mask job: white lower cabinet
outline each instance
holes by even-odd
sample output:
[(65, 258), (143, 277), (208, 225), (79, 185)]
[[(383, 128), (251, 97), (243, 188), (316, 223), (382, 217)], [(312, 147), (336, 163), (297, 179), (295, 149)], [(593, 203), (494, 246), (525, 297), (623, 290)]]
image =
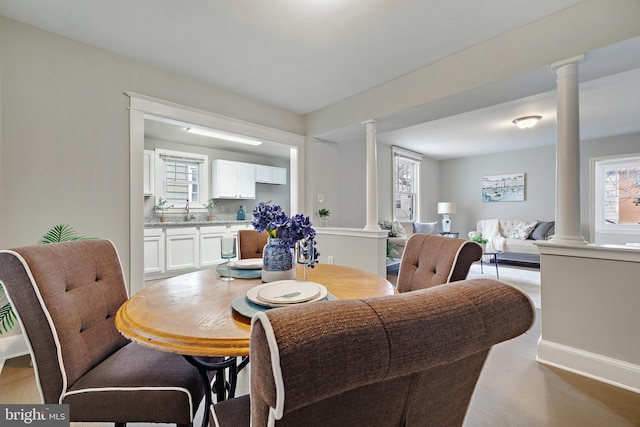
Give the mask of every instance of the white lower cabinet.
[(221, 239), (224, 235), (227, 229), (227, 226), (209, 226), (200, 228), (200, 266), (206, 266), (217, 265), (222, 261), (221, 254)]
[(165, 242), (163, 229), (159, 228), (148, 228), (144, 230), (144, 274), (159, 273), (163, 273), (165, 270), (165, 251), (164, 244)]
[(235, 238), (239, 230), (247, 229), (246, 223), (236, 225), (220, 225), (189, 227), (144, 228), (144, 271), (146, 279), (168, 277), (171, 272), (184, 272), (214, 266), (224, 261), (221, 256), (221, 238), (229, 231)]
[(199, 252), (198, 227), (180, 227), (178, 228), (167, 228), (165, 232), (166, 234), (166, 271), (188, 269), (194, 269), (198, 268), (199, 260)]

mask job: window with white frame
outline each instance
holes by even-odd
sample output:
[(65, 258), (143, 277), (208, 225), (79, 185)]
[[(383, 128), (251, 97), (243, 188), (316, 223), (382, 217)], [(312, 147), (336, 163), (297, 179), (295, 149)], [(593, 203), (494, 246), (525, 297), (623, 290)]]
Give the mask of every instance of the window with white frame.
[(640, 154), (621, 157), (621, 156), (592, 159), (594, 175), (593, 183), (594, 187), (595, 231), (612, 232), (625, 232), (640, 233)]
[(421, 155), (396, 147), (392, 147), (393, 167), (393, 215), (395, 220), (402, 221), (410, 221), (419, 219), (419, 208), (420, 204), (419, 197), (420, 168), (421, 162)]
[(164, 198), (175, 208), (185, 208), (188, 200), (190, 208), (195, 209), (202, 208), (208, 197), (208, 156), (199, 154), (160, 149), (156, 149), (156, 194)]

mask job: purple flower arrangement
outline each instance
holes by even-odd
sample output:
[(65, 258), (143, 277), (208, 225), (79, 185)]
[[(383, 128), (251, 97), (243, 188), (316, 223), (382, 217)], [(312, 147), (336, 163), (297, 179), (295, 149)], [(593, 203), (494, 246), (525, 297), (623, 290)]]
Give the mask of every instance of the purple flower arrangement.
[(289, 246), (293, 247), (297, 241), (306, 239), (313, 247), (314, 255), (313, 259), (316, 260), (320, 254), (315, 247), (316, 242), (315, 237), (316, 233), (308, 216), (301, 214), (297, 214), (291, 217), (287, 216), (280, 206), (271, 204), (271, 202), (260, 202), (253, 211), (254, 218), (252, 225), (257, 232), (267, 231), (269, 237), (275, 238), (279, 238), (286, 242)]

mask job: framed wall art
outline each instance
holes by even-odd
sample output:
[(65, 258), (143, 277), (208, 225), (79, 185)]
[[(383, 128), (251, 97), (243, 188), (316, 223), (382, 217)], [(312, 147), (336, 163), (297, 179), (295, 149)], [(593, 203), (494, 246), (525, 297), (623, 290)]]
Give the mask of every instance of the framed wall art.
[(514, 174), (497, 175), (487, 176), (483, 176), (482, 181), (482, 198), (483, 202), (500, 202), (525, 201), (525, 173), (516, 173)]

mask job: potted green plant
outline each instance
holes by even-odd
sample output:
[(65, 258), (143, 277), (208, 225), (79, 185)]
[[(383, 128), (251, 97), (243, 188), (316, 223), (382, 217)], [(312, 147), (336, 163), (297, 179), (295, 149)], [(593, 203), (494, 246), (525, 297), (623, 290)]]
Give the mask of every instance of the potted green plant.
[(398, 247), (387, 239), (386, 250), (386, 255), (389, 260), (393, 260), (395, 255), (396, 255)]
[(64, 224), (60, 224), (51, 228), (42, 238), (40, 243), (44, 244), (71, 241), (91, 239), (84, 236), (78, 236), (75, 230), (71, 226)]
[(484, 252), (485, 249), (485, 246), (488, 241), (487, 239), (481, 236), (474, 236), (469, 239), (472, 241), (479, 244), (482, 248)]
[(218, 206), (218, 202), (212, 198), (208, 200), (207, 204), (204, 204), (204, 207), (208, 209), (208, 214), (207, 221), (212, 221), (213, 219), (213, 210)]
[(481, 236), (475, 236), (470, 238), (471, 241), (481, 244), (485, 244), (489, 241), (485, 238)]
[(166, 221), (165, 212), (167, 209), (175, 207), (173, 205), (169, 205), (167, 200), (161, 197), (160, 196), (157, 203), (154, 207), (155, 212), (160, 211), (161, 215), (160, 216), (160, 222), (164, 222)]
[(320, 226), (328, 226), (328, 219), (330, 215), (330, 211), (326, 208), (322, 208), (318, 210), (318, 214), (320, 218)]
[(0, 284), (0, 304), (2, 304), (0, 307), (0, 325), (2, 329), (0, 331), (0, 336), (3, 332), (8, 332), (15, 326), (16, 316), (11, 305), (8, 300), (5, 293), (4, 288)]

